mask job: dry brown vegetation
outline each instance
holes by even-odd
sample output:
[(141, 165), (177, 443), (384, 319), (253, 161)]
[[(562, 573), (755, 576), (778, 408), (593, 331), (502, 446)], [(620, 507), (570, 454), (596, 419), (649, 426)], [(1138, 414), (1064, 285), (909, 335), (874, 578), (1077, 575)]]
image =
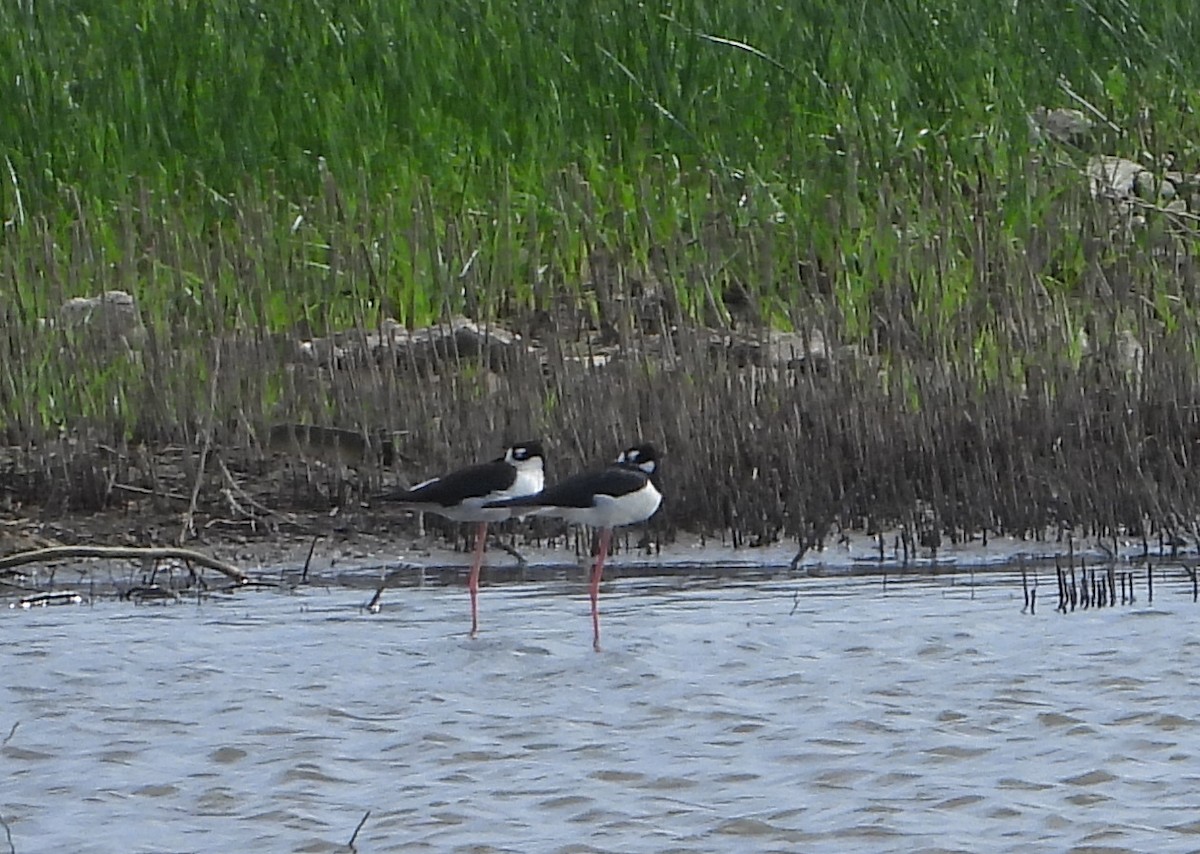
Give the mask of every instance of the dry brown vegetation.
[[(1196, 521), (1197, 212), (1200, 208), (1198, 5), (1193, 2), (1051, 4), (695, 3), (672, 8), (604, 0), (581, 10), (544, 0), (456, 3), (159, 4), (118, 0), (86, 10), (55, 3), (0, 4), (0, 69), (11, 84), (0, 148), (0, 511), (31, 539), (80, 539), (85, 514), (99, 512), (124, 544), (187, 543), (206, 536), (280, 537), (284, 531), (388, 531), (395, 518), (365, 501), (383, 480), (409, 481), (532, 435), (546, 439), (554, 474), (603, 461), (637, 437), (667, 451), (668, 501), (653, 530), (721, 533), (748, 544), (791, 538), (808, 545), (835, 528), (902, 525), (915, 543), (996, 531), (1036, 535), (1061, 525), (1081, 532), (1186, 534)], [(363, 353), (398, 324), (411, 332), (460, 315), (518, 333), (535, 350), (494, 360), (447, 350), (418, 360), (407, 347)], [(133, 324), (99, 324), (76, 299), (113, 291), (137, 298)], [(286, 424), (318, 429), (292, 439)]]
[[(238, 228), (191, 235), (173, 218), (170, 205), (147, 195), (124, 213), (125, 229), (107, 244), (82, 214), (66, 247), (34, 219), (0, 256), (6, 278), (43, 283), (0, 299), (4, 347), (0, 387), (7, 444), (0, 462), (0, 499), (11, 514), (34, 519), (125, 508), (132, 541), (189, 541), (215, 519), (249, 537), (293, 526), (318, 531), (331, 508), (342, 508), (335, 524), (379, 530), (392, 522), (366, 499), (383, 481), (410, 481), (464, 460), (493, 456), (514, 438), (545, 437), (552, 476), (606, 460), (635, 438), (657, 442), (665, 451), (668, 502), (652, 528), (663, 536), (682, 528), (755, 544), (790, 538), (812, 546), (837, 527), (877, 529), (898, 524), (925, 545), (994, 531), (1036, 536), (1057, 525), (1095, 534), (1179, 535), (1194, 531), (1200, 485), (1191, 462), (1198, 440), (1195, 236), (1187, 222), (1150, 208), (1144, 225), (1131, 226), (1128, 212), (1096, 200), (1065, 173), (1048, 176), (1066, 184), (1019, 243), (988, 204), (990, 188), (943, 184), (915, 215), (882, 196), (875, 222), (830, 206), (833, 233), (859, 232), (861, 244), (817, 251), (796, 227), (716, 216), (700, 232), (642, 251), (644, 232), (625, 243), (588, 228), (586, 186), (570, 204), (588, 253), (576, 267), (543, 245), (547, 261), (537, 279), (507, 289), (496, 286), (505, 262), (480, 224), (440, 232), (420, 209), (405, 234), (417, 256), (442, 259), (434, 279), (462, 294), (478, 315), (522, 335), (522, 345), (489, 355), (444, 351), (421, 360), (379, 344), (380, 319), (401, 313), (375, 267), (379, 245), (362, 237), (370, 224), (338, 207), (336, 187), (307, 213), (306, 235), (288, 237), (288, 213), (265, 206), (236, 209)], [(144, 331), (132, 336), (40, 324), (68, 295), (112, 288), (139, 293)], [(274, 276), (295, 282), (313, 320), (299, 328), (275, 329), (269, 305), (257, 302)], [(345, 430), (302, 441), (280, 441), (280, 423)], [(298, 343), (337, 332), (339, 351)]]

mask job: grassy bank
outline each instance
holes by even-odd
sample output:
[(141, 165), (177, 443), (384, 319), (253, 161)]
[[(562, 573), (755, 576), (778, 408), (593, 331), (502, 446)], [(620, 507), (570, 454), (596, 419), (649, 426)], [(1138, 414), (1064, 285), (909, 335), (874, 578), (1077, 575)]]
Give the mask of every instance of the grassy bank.
[[(163, 493), (148, 448), (183, 447), (182, 479), (219, 495), (204, 449), (228, 448), (248, 477), (265, 469), (261, 439), (272, 422), (293, 421), (362, 430), (408, 431), (409, 476), (522, 435), (550, 436), (567, 468), (610, 455), (636, 433), (663, 443), (676, 460), (670, 521), (706, 529), (731, 527), (750, 540), (819, 536), (833, 525), (894, 521), (952, 532), (1035, 529), (1050, 522), (1106, 528), (1188, 529), (1197, 509), (1189, 458), (1197, 436), (1195, 219), (1150, 201), (1134, 211), (1093, 198), (1082, 172), (1087, 152), (1030, 139), (1027, 114), (1039, 105), (1077, 107), (1093, 120), (1092, 150), (1197, 172), (1200, 10), (1190, 3), (1011, 4), (983, 10), (961, 3), (619, 3), (462, 2), (414, 7), (366, 1), (334, 4), (15, 3), (0, 8), (0, 70), (11, 85), (0, 134), (2, 199), (0, 429), (20, 452), (7, 463), (8, 497), (60, 506), (111, 506), (116, 481)], [(455, 363), (429, 376), (389, 362), (354, 371), (296, 361), (295, 341), (339, 330), (374, 331), (386, 317), (416, 327), (459, 312), (514, 328), (542, 349), (498, 378), (479, 365)], [(129, 345), (46, 324), (68, 297), (112, 289), (135, 294), (146, 332)], [(715, 346), (711, 334), (755, 338), (791, 328), (828, 344), (820, 366), (745, 365), (743, 347)], [(583, 369), (575, 358), (592, 348), (621, 355), (604, 369)], [(334, 475), (316, 497), (343, 502), (354, 486)]]
[(113, 3), (12, 3), (0, 11), (4, 79), (12, 82), (3, 142), (31, 205), (57, 207), (64, 187), (99, 203), (128, 196), (144, 182), (156, 193), (227, 194), (270, 181), (287, 198), (318, 194), (317, 156), (342, 175), (367, 173), (366, 189), (376, 200), (391, 190), (412, 195), (427, 181), (437, 202), (452, 211), (494, 202), (504, 188), (542, 196), (560, 169), (577, 166), (597, 186), (634, 187), (645, 164), (663, 157), (725, 176), (844, 193), (843, 179), (856, 171), (867, 188), (911, 158), (964, 163), (986, 154), (993, 170), (1019, 165), (1025, 148), (1025, 113), (1036, 104), (1089, 103), (1147, 148), (1196, 135), (1194, 82), (1200, 67), (1193, 45), (1200, 13), (1184, 0), (1069, 5), (1018, 2), (981, 8), (960, 2), (639, 3), (599, 0), (571, 6), (536, 0), (471, 0), (424, 6), (379, 2), (272, 4), (233, 2), (163, 4), (125, 0)]

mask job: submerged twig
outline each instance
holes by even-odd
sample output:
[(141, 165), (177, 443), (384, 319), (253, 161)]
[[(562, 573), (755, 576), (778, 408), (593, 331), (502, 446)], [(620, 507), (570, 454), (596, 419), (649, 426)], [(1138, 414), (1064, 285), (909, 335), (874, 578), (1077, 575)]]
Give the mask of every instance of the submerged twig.
[(12, 725), (9, 732), (1, 742), (0, 740), (0, 746), (6, 746), (12, 738), (20, 724), (19, 720)]
[(121, 594), (121, 598), (139, 603), (153, 601), (179, 601), (181, 597), (177, 592), (154, 584), (141, 586), (133, 587)]
[(176, 547), (138, 547), (72, 545), (45, 548), (22, 552), (0, 558), (0, 569), (35, 563), (74, 558), (111, 558), (178, 559), (192, 562), (217, 571), (241, 583), (246, 583), (251, 580), (249, 576), (232, 564), (194, 550)]
[(3, 826), (6, 838), (9, 848), (10, 854), (16, 854), (15, 846), (12, 837), (11, 830), (6, 820), (0, 815), (0, 826)]
[(519, 570), (528, 570), (528, 562), (524, 556), (514, 547), (503, 541), (498, 534), (491, 539), (490, 544), (513, 557), (517, 561)]
[(371, 814), (371, 810), (367, 810), (355, 829), (350, 839), (347, 844), (347, 847), (352, 851), (357, 851), (355, 844), (356, 838)]
[(301, 583), (307, 583), (308, 579), (308, 575), (311, 563), (315, 550), (317, 544), (320, 539), (320, 535), (314, 537), (307, 555), (303, 568), (301, 579)]
[(404, 569), (412, 567), (403, 567), (400, 569), (394, 570), (386, 573), (382, 579), (373, 596), (366, 606), (366, 610), (371, 613), (379, 613), (381, 609), (381, 600), (383, 592), (390, 586), (393, 579), (397, 578)]
[(370, 601), (367, 603), (366, 610), (370, 613), (375, 614), (380, 612), (381, 608), (381, 598), (384, 591), (387, 587), (392, 575), (390, 572), (381, 581)]

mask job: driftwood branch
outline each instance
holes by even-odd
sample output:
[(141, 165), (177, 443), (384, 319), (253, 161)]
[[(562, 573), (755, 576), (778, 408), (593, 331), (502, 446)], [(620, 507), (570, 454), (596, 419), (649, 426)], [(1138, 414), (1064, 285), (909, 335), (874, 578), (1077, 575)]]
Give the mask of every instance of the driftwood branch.
[(215, 570), (240, 583), (246, 583), (251, 580), (249, 576), (232, 564), (194, 550), (175, 547), (133, 547), (73, 545), (52, 547), (22, 552), (0, 558), (0, 570), (34, 563), (76, 558), (112, 558), (179, 559)]

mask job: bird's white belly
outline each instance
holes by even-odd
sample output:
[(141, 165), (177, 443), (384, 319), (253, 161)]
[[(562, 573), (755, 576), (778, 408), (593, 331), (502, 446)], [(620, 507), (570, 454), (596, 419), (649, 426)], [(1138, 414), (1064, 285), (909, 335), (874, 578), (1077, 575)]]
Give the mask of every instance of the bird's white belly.
[(578, 524), (584, 524), (599, 528), (610, 528), (633, 524), (646, 520), (656, 512), (662, 500), (661, 494), (652, 484), (647, 483), (645, 487), (632, 493), (617, 497), (597, 495), (594, 506), (586, 508), (548, 508), (542, 512), (546, 515), (554, 516)]
[(486, 509), (481, 506), (486, 501), (495, 500), (494, 495), (485, 497), (465, 499), (461, 505), (446, 507), (435, 506), (422, 508), (457, 522), (499, 522), (512, 518), (514, 514), (512, 510), (507, 508), (490, 508)]

